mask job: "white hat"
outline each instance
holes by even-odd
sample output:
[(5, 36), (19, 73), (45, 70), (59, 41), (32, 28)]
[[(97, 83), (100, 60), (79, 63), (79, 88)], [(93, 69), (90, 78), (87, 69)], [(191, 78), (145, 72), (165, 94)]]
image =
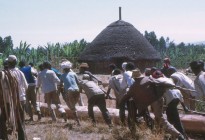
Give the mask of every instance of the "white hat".
[(9, 55), (8, 58), (9, 63), (10, 62), (17, 61), (17, 57), (14, 55)]
[(66, 68), (70, 69), (72, 67), (72, 63), (69, 61), (63, 61), (60, 65), (62, 69), (66, 69)]
[(125, 70), (127, 63), (128, 62), (123, 62), (122, 65), (122, 69)]

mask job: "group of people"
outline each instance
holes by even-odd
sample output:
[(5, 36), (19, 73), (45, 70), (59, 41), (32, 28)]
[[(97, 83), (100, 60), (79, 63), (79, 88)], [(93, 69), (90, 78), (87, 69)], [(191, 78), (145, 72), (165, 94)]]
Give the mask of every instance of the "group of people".
[(9, 139), (8, 135), (10, 130), (14, 133), (18, 132), (17, 136), (19, 140), (27, 139), (25, 131), (25, 122), (24, 113), (26, 112), (30, 117), (27, 121), (34, 121), (33, 113), (32, 108), (34, 109), (38, 117), (38, 121), (40, 121), (42, 117), (40, 106), (37, 102), (37, 95), (39, 92), (43, 93), (45, 101), (47, 104), (51, 114), (52, 122), (56, 122), (57, 120), (56, 114), (52, 106), (53, 103), (61, 114), (61, 115), (65, 122), (67, 122), (68, 117), (66, 112), (61, 103), (59, 96), (61, 94), (65, 102), (69, 108), (72, 112), (78, 126), (81, 126), (76, 107), (76, 104), (83, 105), (83, 102), (80, 93), (84, 93), (87, 97), (88, 101), (88, 114), (91, 119), (94, 126), (96, 125), (96, 121), (94, 116), (93, 107), (98, 106), (102, 114), (105, 121), (109, 127), (112, 127), (112, 123), (111, 118), (108, 111), (106, 107), (105, 96), (105, 91), (97, 85), (102, 83), (101, 81), (88, 71), (87, 71), (89, 67), (87, 63), (82, 63), (80, 66), (79, 73), (83, 75), (81, 80), (77, 75), (72, 69), (72, 63), (66, 59), (61, 61), (60, 66), (64, 73), (57, 72), (54, 68), (52, 68), (51, 63), (46, 61), (39, 65), (39, 72), (33, 67), (32, 63), (28, 64), (24, 61), (20, 61), (19, 64), (16, 55), (9, 55), (7, 59), (4, 62), (4, 67), (0, 74), (1, 82), (1, 90), (0, 95), (1, 99), (0, 114), (0, 139)]
[[(34, 68), (31, 62), (28, 66), (25, 61), (20, 61), (19, 64), (15, 55), (10, 55), (4, 62), (4, 69), (0, 74), (1, 82), (0, 105), (1, 109), (0, 116), (0, 139), (8, 139), (8, 128), (13, 131), (18, 130), (18, 139), (22, 140), (26, 139), (24, 121), (25, 121), (24, 112), (28, 113), (30, 122), (34, 120), (33, 116), (32, 105), (40, 121), (42, 116), (39, 104), (37, 102), (37, 93), (41, 91), (44, 95), (45, 102), (47, 103), (53, 123), (57, 120), (55, 112), (51, 105), (51, 104), (55, 104), (65, 122), (67, 121), (68, 117), (66, 112), (61, 103), (59, 96), (61, 94), (66, 104), (72, 112), (78, 126), (81, 126), (76, 107), (76, 104), (83, 105), (81, 94), (82, 93), (86, 95), (88, 100), (88, 114), (94, 126), (97, 124), (94, 116), (93, 107), (98, 106), (106, 123), (110, 128), (113, 126), (111, 118), (107, 109), (105, 99), (113, 99), (110, 95), (112, 89), (116, 97), (116, 106), (119, 110), (119, 114), (122, 125), (126, 126), (126, 115), (125, 110), (128, 109), (128, 125), (131, 129), (140, 116), (143, 116), (147, 124), (152, 129), (154, 122), (150, 116), (148, 106), (150, 105), (155, 116), (155, 120), (160, 128), (162, 126), (171, 134), (176, 138), (181, 139), (187, 138), (185, 131), (179, 117), (177, 107), (180, 102), (185, 112), (195, 109), (195, 100), (205, 99), (205, 74), (203, 71), (203, 65), (202, 61), (194, 61), (189, 64), (194, 74), (197, 76), (194, 82), (182, 72), (178, 72), (176, 68), (170, 65), (170, 58), (165, 58), (163, 68), (158, 68), (154, 67), (145, 69), (143, 75), (141, 72), (132, 62), (123, 62), (121, 68), (117, 68), (115, 64), (110, 64), (111, 76), (109, 80), (109, 85), (107, 91), (98, 85), (103, 83), (91, 73), (88, 70), (89, 67), (87, 63), (82, 63), (80, 66), (79, 73), (82, 74), (82, 80), (72, 69), (72, 63), (68, 60), (62, 60), (60, 66), (63, 72), (61, 73), (56, 73), (49, 62), (45, 62), (39, 66), (39, 72)], [(165, 104), (167, 119), (163, 116), (163, 110)], [(165, 88), (159, 88), (163, 85)], [(147, 94), (151, 96), (143, 96)], [(18, 63), (19, 68), (16, 67)]]
[[(116, 105), (119, 109), (120, 118), (122, 123), (125, 124), (125, 112), (124, 114), (125, 107), (127, 104), (128, 112), (128, 124), (130, 127), (130, 120), (132, 124), (136, 121), (137, 112), (143, 116), (145, 121), (150, 121), (152, 122), (147, 122), (148, 126), (150, 125), (151, 129), (153, 123), (150, 116), (147, 107), (150, 105), (155, 116), (155, 120), (158, 124), (163, 126), (173, 137), (180, 139), (186, 139), (187, 137), (186, 133), (180, 120), (177, 105), (181, 104), (185, 112), (194, 111), (198, 100), (204, 100), (205, 90), (203, 90), (205, 86), (204, 85), (205, 79), (203, 69), (203, 65), (202, 61), (194, 61), (189, 64), (194, 74), (198, 77), (193, 81), (186, 75), (181, 72), (177, 71), (175, 67), (171, 66), (170, 59), (165, 57), (164, 63), (162, 68), (158, 68), (154, 67), (145, 69), (143, 75), (139, 69), (135, 68), (134, 64), (130, 62), (126, 62), (122, 63), (122, 71), (115, 66), (114, 64), (110, 65), (112, 71), (107, 94), (107, 98), (111, 98), (109, 96), (111, 89), (113, 89), (116, 97)], [(164, 108), (166, 112), (167, 119), (163, 116)], [(151, 89), (146, 85), (153, 86), (154, 83), (155, 87)], [(153, 94), (157, 94), (156, 95), (152, 97)], [(161, 88), (164, 86), (166, 88)]]

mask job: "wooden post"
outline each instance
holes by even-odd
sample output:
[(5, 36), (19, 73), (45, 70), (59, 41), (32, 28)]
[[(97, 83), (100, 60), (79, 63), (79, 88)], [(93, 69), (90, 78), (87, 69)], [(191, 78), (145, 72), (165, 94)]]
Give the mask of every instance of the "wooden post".
[(119, 20), (121, 20), (121, 7), (119, 7)]
[[(205, 133), (205, 116), (193, 114), (180, 114), (180, 118), (183, 124), (185, 131), (194, 134), (200, 134), (204, 135)], [(119, 111), (118, 109), (111, 108), (107, 108), (114, 124), (120, 124)], [(76, 106), (78, 113), (79, 117), (80, 115), (81, 120), (85, 120), (89, 119), (87, 106)], [(49, 110), (46, 103), (44, 103), (40, 102), (40, 106), (42, 114), (45, 116), (49, 116), (50, 111)], [(94, 107), (95, 117), (98, 122), (104, 122), (101, 112), (98, 107)], [(63, 106), (67, 113), (70, 119), (74, 119), (74, 117), (72, 111), (65, 105), (63, 105)], [(56, 107), (52, 105), (56, 112), (57, 117), (60, 117), (61, 115), (56, 109)], [(154, 118), (154, 114), (152, 113), (150, 113), (151, 117)], [(163, 116), (166, 117), (166, 116), (167, 115)], [(127, 112), (126, 115), (127, 117)]]

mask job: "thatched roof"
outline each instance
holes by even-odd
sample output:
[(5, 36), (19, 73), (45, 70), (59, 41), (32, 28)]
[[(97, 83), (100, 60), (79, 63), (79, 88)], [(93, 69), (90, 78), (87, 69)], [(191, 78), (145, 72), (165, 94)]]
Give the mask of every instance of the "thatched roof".
[(110, 61), (114, 59), (120, 58), (124, 58), (127, 60), (135, 61), (136, 60), (151, 60), (156, 61), (160, 60), (160, 56), (159, 55), (153, 47), (139, 31), (131, 24), (127, 22), (120, 20), (117, 21), (112, 23), (103, 30), (86, 48), (82, 53), (79, 58), (79, 61)]

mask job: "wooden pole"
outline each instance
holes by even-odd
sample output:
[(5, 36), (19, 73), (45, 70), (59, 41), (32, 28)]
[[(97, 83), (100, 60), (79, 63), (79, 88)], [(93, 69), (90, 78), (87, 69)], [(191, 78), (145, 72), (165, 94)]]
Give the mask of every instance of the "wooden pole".
[(121, 20), (121, 7), (119, 7), (119, 20)]
[[(205, 134), (205, 116), (194, 114), (180, 114), (180, 118), (184, 126), (186, 132), (198, 134)], [(120, 124), (119, 113), (119, 109), (107, 108), (109, 112), (111, 117), (114, 124)], [(79, 117), (80, 115), (81, 120), (88, 119), (88, 113), (87, 106), (76, 106), (78, 113)], [(95, 117), (98, 122), (104, 122), (102, 115), (98, 107), (94, 107)], [(49, 110), (46, 103), (44, 103), (40, 102), (41, 110), (42, 114), (45, 116), (49, 116)], [(74, 118), (73, 114), (67, 106), (63, 105), (63, 106), (66, 111), (69, 118)], [(151, 117), (154, 118), (154, 117), (153, 113), (150, 113)], [(56, 112), (56, 113), (58, 117), (60, 116), (59, 112)], [(56, 111), (55, 107), (54, 108)], [(127, 116), (127, 113), (126, 114)]]

